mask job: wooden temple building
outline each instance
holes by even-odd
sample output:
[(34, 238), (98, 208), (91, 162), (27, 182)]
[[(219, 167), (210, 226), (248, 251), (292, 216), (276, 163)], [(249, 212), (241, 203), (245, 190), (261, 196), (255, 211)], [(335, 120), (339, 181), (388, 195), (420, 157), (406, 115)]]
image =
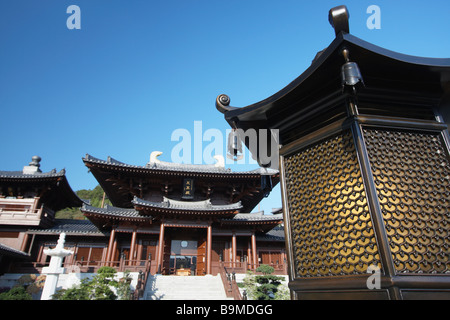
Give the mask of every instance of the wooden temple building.
[[(260, 264), (271, 264), (278, 274), (287, 274), (284, 235), (281, 210), (266, 215), (261, 212), (250, 213), (271, 190), (264, 181), (270, 180), (273, 187), (279, 182), (278, 170), (260, 168), (245, 172), (234, 172), (224, 167), (222, 161), (212, 165), (195, 165), (164, 162), (156, 158), (162, 153), (154, 152), (150, 158), (150, 162), (143, 166), (126, 164), (109, 157), (103, 160), (87, 155), (83, 159), (84, 163), (98, 181), (112, 205), (105, 205), (101, 208), (95, 207), (77, 197), (68, 184), (63, 172), (39, 173), (26, 174), (22, 173), (0, 172), (0, 244), (4, 245), (3, 255), (10, 257), (2, 272), (39, 272), (50, 260), (42, 251), (54, 246), (61, 231), (66, 234), (66, 247), (75, 253), (65, 259), (64, 266), (83, 272), (95, 272), (100, 266), (112, 266), (121, 271), (146, 271), (152, 274), (193, 275), (218, 274), (220, 266), (238, 273), (256, 269)], [(81, 207), (86, 220), (54, 219), (54, 212), (63, 207)]]
[(35, 233), (29, 231), (33, 229), (45, 230), (54, 226), (56, 222), (55, 217), (56, 212), (67, 207), (80, 207), (83, 202), (72, 190), (65, 175), (65, 169), (58, 172), (55, 169), (49, 172), (42, 172), (40, 168), (41, 157), (34, 156), (28, 166), (24, 166), (22, 171), (0, 171), (0, 274), (14, 270), (13, 264), (27, 262), (32, 263), (38, 251), (42, 257), (42, 248), (36, 249)]

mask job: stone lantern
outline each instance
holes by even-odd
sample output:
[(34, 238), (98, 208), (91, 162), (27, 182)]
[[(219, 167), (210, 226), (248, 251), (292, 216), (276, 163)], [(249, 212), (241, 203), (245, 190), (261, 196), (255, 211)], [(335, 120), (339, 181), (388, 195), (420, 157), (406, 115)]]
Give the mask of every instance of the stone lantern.
[(48, 249), (44, 250), (44, 254), (51, 256), (50, 264), (49, 267), (43, 268), (42, 273), (46, 274), (46, 278), (43, 291), (41, 296), (41, 300), (50, 300), (53, 294), (55, 293), (59, 277), (59, 275), (64, 273), (64, 269), (62, 266), (63, 258), (74, 253), (72, 251), (64, 249), (65, 237), (65, 233), (61, 233), (56, 247), (53, 249)]

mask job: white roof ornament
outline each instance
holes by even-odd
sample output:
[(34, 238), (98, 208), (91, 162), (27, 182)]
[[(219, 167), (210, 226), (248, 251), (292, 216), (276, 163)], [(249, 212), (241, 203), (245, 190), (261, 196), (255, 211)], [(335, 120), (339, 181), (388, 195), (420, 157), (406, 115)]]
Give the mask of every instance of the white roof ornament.
[(213, 165), (218, 168), (223, 168), (225, 167), (225, 163), (224, 158), (222, 155), (214, 155), (216, 156), (212, 157), (218, 161)]
[(161, 163), (161, 162), (157, 157), (161, 155), (164, 152), (158, 151), (153, 151), (150, 156), (150, 163)]
[(28, 166), (24, 166), (23, 169), (23, 174), (30, 174), (41, 173), (40, 166), (41, 157), (37, 156), (33, 156), (31, 161)]

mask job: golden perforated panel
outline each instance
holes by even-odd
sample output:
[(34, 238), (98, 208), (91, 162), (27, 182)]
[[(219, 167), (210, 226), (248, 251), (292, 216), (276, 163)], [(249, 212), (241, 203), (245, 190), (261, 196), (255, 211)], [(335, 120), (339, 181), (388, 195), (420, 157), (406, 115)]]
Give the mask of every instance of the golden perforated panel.
[(413, 133), (367, 129), (363, 131), (384, 220), (395, 268), (398, 273), (450, 273), (449, 253), (450, 207), (450, 167), (444, 144), (438, 134)]
[(352, 136), (350, 132), (345, 133), (303, 150), (296, 154), (284, 158), (287, 200), (288, 200), (295, 270), (298, 277), (313, 277), (358, 274), (366, 274), (368, 266), (373, 265), (381, 268), (381, 264), (358, 162)]

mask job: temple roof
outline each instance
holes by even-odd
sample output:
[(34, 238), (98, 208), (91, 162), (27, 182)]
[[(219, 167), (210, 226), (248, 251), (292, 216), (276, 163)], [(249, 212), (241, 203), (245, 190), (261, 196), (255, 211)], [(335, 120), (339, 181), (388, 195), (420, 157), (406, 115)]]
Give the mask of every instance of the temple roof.
[(225, 211), (235, 211), (243, 208), (240, 202), (230, 204), (218, 205), (213, 205), (209, 199), (202, 201), (183, 201), (175, 200), (164, 197), (162, 202), (154, 202), (141, 199), (134, 197), (132, 203), (137, 207), (159, 208), (164, 209), (168, 209), (176, 211), (189, 211), (202, 212)]
[(258, 212), (252, 213), (242, 213), (236, 214), (233, 218), (229, 219), (223, 219), (223, 221), (236, 222), (244, 221), (249, 222), (256, 221), (260, 222), (265, 221), (280, 221), (284, 220), (282, 214), (273, 214), (265, 215), (263, 210)]
[[(100, 225), (89, 220), (61, 219), (55, 219), (55, 223), (53, 227), (45, 229), (30, 229), (26, 232), (29, 234), (50, 235), (58, 235), (64, 232), (68, 236), (109, 236), (109, 231), (105, 230), (101, 230)], [(104, 208), (98, 208), (86, 205), (82, 207), (84, 212), (94, 213), (111, 217), (135, 217), (134, 213), (127, 209), (117, 208), (109, 206)], [(262, 241), (284, 241), (284, 228), (279, 224), (275, 225), (265, 225), (265, 230), (263, 234), (259, 233), (256, 236), (257, 240)], [(278, 219), (278, 217), (274, 217), (271, 219), (269, 215), (253, 214), (246, 214), (250, 217), (246, 220), (242, 217), (239, 217), (240, 222), (249, 221), (257, 222), (258, 221), (274, 221)], [(0, 244), (0, 253), (18, 256), (29, 257), (29, 255), (21, 251), (9, 247), (3, 244)], [(146, 219), (152, 219), (149, 217), (144, 217)]]
[(107, 165), (111, 167), (125, 168), (141, 172), (142, 173), (158, 173), (166, 171), (183, 173), (183, 175), (189, 176), (192, 174), (217, 174), (225, 176), (233, 175), (237, 176), (240, 175), (247, 176), (274, 175), (278, 175), (278, 170), (267, 168), (259, 168), (248, 171), (233, 171), (229, 168), (226, 168), (221, 165), (220, 166), (204, 164), (183, 164), (160, 161), (152, 161), (152, 160), (143, 166), (127, 164), (119, 161), (109, 156), (106, 160), (99, 159), (87, 154), (83, 160), (85, 164), (89, 163), (94, 164), (100, 164)]
[(0, 243), (0, 256), (6, 256), (23, 259), (29, 259), (30, 257), (30, 255), (29, 254), (19, 250), (15, 249), (4, 244)]
[(60, 170), (62, 171), (57, 172), (56, 169), (54, 169), (48, 172), (36, 172), (31, 174), (29, 173), (25, 173), (22, 171), (0, 171), (0, 181), (11, 181), (16, 180), (14, 181), (35, 180), (49, 179), (66, 176), (65, 175), (65, 169)]
[[(350, 62), (355, 62), (360, 70), (364, 84), (363, 88), (357, 92), (359, 110), (361, 114), (378, 114), (377, 108), (384, 108), (389, 112), (398, 112), (392, 115), (408, 118), (417, 115), (429, 120), (434, 120), (434, 114), (428, 110), (433, 105), (438, 106), (442, 113), (450, 114), (450, 59), (418, 57), (390, 51), (362, 40), (348, 33), (340, 32), (328, 47), (317, 54), (308, 68), (288, 85), (266, 99), (241, 108), (230, 107), (230, 97), (221, 94), (216, 100), (216, 108), (223, 113), (230, 126), (245, 130), (249, 129), (275, 128), (280, 130), (280, 143), (284, 145), (296, 139), (295, 132), (289, 129), (302, 126), (302, 131), (313, 130), (317, 120), (323, 118), (337, 118), (347, 116), (337, 107), (348, 97), (348, 93), (343, 91), (341, 69), (346, 62), (343, 52), (345, 48)], [(445, 119), (448, 125), (450, 117)], [(322, 127), (323, 123), (316, 126)]]
[[(126, 164), (109, 157), (105, 160), (99, 159), (87, 154), (83, 161), (97, 180), (107, 195), (112, 204), (117, 207), (132, 208), (134, 197), (151, 199), (154, 195), (161, 198), (165, 196), (175, 199), (181, 198), (183, 179), (189, 178), (195, 180), (194, 200), (201, 200), (218, 197), (216, 196), (227, 197), (229, 202), (241, 202), (243, 211), (251, 212), (256, 205), (261, 201), (265, 194), (261, 187), (262, 176), (270, 176), (273, 188), (279, 181), (279, 170), (260, 168), (254, 170), (241, 172), (234, 172), (222, 166), (223, 162), (220, 157), (217, 165), (201, 165), (179, 164), (160, 161), (156, 157), (161, 154), (153, 152), (149, 163), (143, 166)], [(149, 205), (158, 206), (158, 203)]]
[(224, 160), (223, 156), (217, 155), (213, 157), (217, 160), (215, 164), (184, 164), (162, 161), (157, 158), (163, 153), (159, 151), (153, 151), (150, 156), (150, 160), (145, 167), (155, 169), (175, 171), (205, 172), (231, 172), (231, 170), (225, 168), (224, 164)]
[(103, 229), (106, 222), (113, 221), (127, 221), (147, 223), (151, 223), (153, 219), (151, 216), (146, 216), (139, 214), (139, 212), (134, 209), (122, 208), (107, 205), (103, 208), (100, 208), (84, 204), (80, 210), (82, 211), (85, 216), (95, 224), (98, 228)]
[(29, 166), (24, 166), (23, 171), (0, 171), (0, 193), (6, 196), (11, 196), (7, 193), (12, 189), (15, 194), (13, 196), (23, 195), (28, 192), (35, 193), (38, 189), (36, 196), (40, 196), (40, 202), (45, 204), (49, 208), (55, 211), (69, 207), (79, 207), (84, 203), (71, 188), (65, 174), (65, 168), (58, 172), (54, 169), (48, 172), (41, 172), (39, 163), (40, 157), (35, 156)]
[(212, 205), (209, 199), (202, 201), (182, 201), (174, 200), (164, 197), (162, 202), (154, 202), (141, 199), (135, 197), (132, 202), (137, 210), (141, 211), (144, 215), (148, 214), (154, 217), (169, 218), (167, 217), (198, 216), (215, 218), (224, 217), (230, 217), (237, 214), (242, 207), (241, 202), (229, 204), (217, 205)]
[(95, 224), (88, 220), (64, 219), (55, 219), (54, 224), (51, 228), (43, 229), (31, 229), (26, 232), (32, 234), (41, 234), (58, 235), (63, 232), (67, 235), (84, 236), (105, 236), (107, 233), (101, 231), (97, 228)]
[(279, 241), (284, 242), (285, 240), (285, 234), (284, 227), (281, 223), (272, 229), (267, 232), (263, 234), (257, 234), (256, 236), (256, 240), (261, 241)]
[(97, 213), (108, 216), (115, 217), (139, 218), (143, 218), (142, 217), (137, 210), (133, 209), (125, 208), (120, 208), (112, 206), (107, 205), (106, 204), (104, 208), (100, 208), (89, 205), (83, 205), (81, 209), (84, 212)]
[[(118, 208), (111, 206), (105, 206), (105, 208), (99, 208), (84, 204), (81, 210), (95, 225), (101, 228), (109, 221), (113, 220), (120, 221), (138, 221), (146, 223), (151, 223), (156, 218), (161, 215), (165, 218), (172, 218), (174, 215), (180, 217), (184, 215), (199, 215), (215, 217), (221, 225), (260, 226), (260, 231), (267, 231), (283, 221), (282, 214), (266, 215), (262, 212), (252, 213), (236, 213), (241, 204), (221, 205), (212, 205), (207, 201), (201, 201), (191, 202), (166, 199), (162, 202), (153, 202), (135, 198), (133, 201), (137, 209)], [(61, 224), (44, 232), (56, 232), (58, 229), (61, 232), (72, 225)], [(141, 211), (144, 210), (145, 214)]]
[(237, 214), (231, 218), (225, 218), (221, 219), (221, 226), (229, 226), (242, 225), (256, 227), (260, 231), (264, 233), (272, 229), (283, 222), (283, 218), (282, 214), (275, 214), (265, 215), (263, 211), (253, 213), (241, 213)]

